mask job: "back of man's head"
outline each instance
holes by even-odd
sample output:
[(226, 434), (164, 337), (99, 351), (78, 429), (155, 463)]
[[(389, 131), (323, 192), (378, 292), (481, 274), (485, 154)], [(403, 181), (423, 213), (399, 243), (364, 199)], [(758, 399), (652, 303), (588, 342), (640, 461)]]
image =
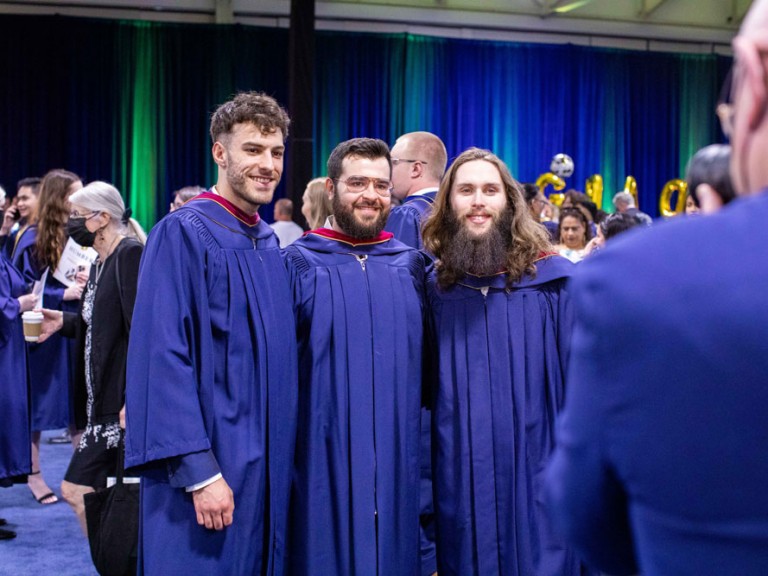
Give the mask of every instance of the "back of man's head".
[(275, 201), (274, 214), (274, 219), (277, 221), (291, 221), (293, 212), (293, 202), (289, 199), (283, 198)]
[(275, 99), (261, 92), (240, 92), (233, 99), (220, 105), (211, 117), (210, 134), (213, 143), (226, 138), (236, 124), (254, 124), (265, 134), (271, 134), (280, 129), (284, 142), (287, 138), (290, 122), (287, 112), (279, 105)]
[(768, 186), (768, 164), (763, 160), (768, 146), (768, 0), (754, 0), (738, 34), (734, 39), (733, 44), (735, 57), (733, 75), (734, 83), (731, 94), (733, 99), (733, 104), (728, 111), (732, 126), (730, 137), (732, 152), (730, 165), (733, 184), (739, 194), (756, 193)]
[(613, 203), (617, 210), (622, 211), (635, 205), (634, 199), (631, 193), (625, 191), (621, 191), (614, 195), (613, 199)]
[(421, 189), (427, 188), (438, 187), (446, 169), (447, 163), (447, 153), (445, 145), (439, 137), (429, 132), (419, 131), (404, 134), (398, 138), (392, 149), (393, 158), (404, 161), (405, 169), (401, 175), (393, 176), (393, 183), (395, 187), (395, 195), (401, 199)]

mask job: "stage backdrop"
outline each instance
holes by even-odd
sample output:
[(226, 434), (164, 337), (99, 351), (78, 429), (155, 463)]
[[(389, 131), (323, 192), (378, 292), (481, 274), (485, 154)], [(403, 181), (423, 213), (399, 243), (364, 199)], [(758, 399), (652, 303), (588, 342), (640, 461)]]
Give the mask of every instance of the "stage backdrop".
[[(577, 169), (566, 185), (582, 190), (589, 175), (600, 172), (605, 182), (604, 209), (629, 174), (637, 179), (641, 209), (656, 216), (659, 193), (667, 180), (683, 176), (686, 162), (698, 148), (722, 139), (714, 112), (719, 87), (731, 60), (720, 56), (627, 51), (570, 46), (469, 41), (405, 35), (316, 32), (314, 174), (323, 176), (326, 156), (339, 141), (358, 136), (379, 137), (391, 144), (403, 131), (432, 130), (445, 141), (450, 159), (469, 146), (487, 147), (503, 158), (520, 181), (533, 181), (548, 168), (551, 156), (562, 151), (573, 157)], [(0, 20), (0, 184), (12, 191), (17, 179), (60, 167), (76, 171), (86, 181), (101, 179), (112, 182), (124, 193), (139, 220), (148, 228), (166, 213), (173, 189), (192, 184), (209, 186), (215, 182), (215, 168), (210, 158), (209, 117), (217, 105), (238, 90), (263, 90), (287, 104), (288, 30), (257, 27), (172, 24), (49, 17), (5, 16)], [(261, 214), (271, 221), (271, 209), (264, 207)]]

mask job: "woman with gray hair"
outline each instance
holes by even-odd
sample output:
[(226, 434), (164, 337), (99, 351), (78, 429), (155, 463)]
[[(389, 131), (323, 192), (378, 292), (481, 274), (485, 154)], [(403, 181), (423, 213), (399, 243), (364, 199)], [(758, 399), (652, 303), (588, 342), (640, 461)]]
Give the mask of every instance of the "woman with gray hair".
[(121, 436), (120, 415), (124, 402), (126, 360), (130, 327), (137, 286), (139, 263), (146, 235), (136, 221), (131, 219), (118, 190), (108, 183), (95, 181), (70, 196), (71, 210), (67, 227), (68, 235), (82, 246), (92, 246), (99, 254), (91, 269), (81, 300), (79, 314), (44, 309), (41, 342), (60, 329), (62, 335), (77, 339), (78, 349), (75, 383), (75, 417), (78, 429), (86, 428), (73, 456), (61, 487), (63, 497), (75, 510), (83, 530), (87, 534), (83, 495), (106, 486), (107, 477), (115, 473)]

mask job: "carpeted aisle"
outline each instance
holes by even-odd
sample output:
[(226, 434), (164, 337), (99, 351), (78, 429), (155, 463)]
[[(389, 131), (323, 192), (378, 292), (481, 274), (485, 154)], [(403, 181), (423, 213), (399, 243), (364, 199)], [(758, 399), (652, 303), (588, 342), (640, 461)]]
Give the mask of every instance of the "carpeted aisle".
[[(6, 489), (0, 489), (0, 517), (8, 521), (6, 528), (16, 531), (17, 537), (11, 540), (0, 540), (0, 576), (98, 576), (91, 563), (87, 540), (80, 529), (73, 510), (62, 500), (53, 505), (40, 505), (33, 498), (27, 485), (19, 485)], [(41, 461), (46, 481), (60, 498), (60, 485), (72, 454), (72, 444), (48, 444), (47, 438), (60, 432), (43, 433), (41, 445)]]

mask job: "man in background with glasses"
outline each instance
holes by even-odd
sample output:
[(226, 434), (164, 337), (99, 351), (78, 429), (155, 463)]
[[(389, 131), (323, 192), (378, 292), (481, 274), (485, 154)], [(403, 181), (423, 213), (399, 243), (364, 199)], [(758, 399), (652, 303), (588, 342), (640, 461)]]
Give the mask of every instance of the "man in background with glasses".
[(422, 364), (424, 257), (383, 230), (389, 211), (392, 186), (389, 149), (383, 141), (363, 137), (340, 143), (329, 156), (326, 189), (333, 206), (332, 227), (312, 231), (283, 250), (295, 301), (299, 355), (299, 416), (288, 550), (289, 574), (417, 574), (419, 570), (419, 445)]
[(392, 149), (392, 173), (393, 195), (402, 204), (393, 208), (385, 229), (393, 233), (398, 240), (418, 249), (422, 249), (421, 227), (431, 211), (434, 200), (447, 163), (447, 154), (445, 146), (439, 137), (429, 132), (410, 132), (399, 137)]
[[(719, 110), (732, 145), (731, 176), (740, 199), (707, 218), (684, 219), (620, 240), (584, 264), (572, 287), (577, 313), (565, 408), (558, 430), (558, 445), (548, 472), (549, 497), (558, 522), (580, 554), (595, 567), (612, 574), (749, 576), (768, 574), (768, 458), (768, 419), (765, 414), (768, 403), (768, 300), (764, 295), (768, 280), (768, 161), (768, 0), (755, 0), (734, 43), (735, 61), (730, 106)], [(670, 247), (696, 247), (682, 253)]]

